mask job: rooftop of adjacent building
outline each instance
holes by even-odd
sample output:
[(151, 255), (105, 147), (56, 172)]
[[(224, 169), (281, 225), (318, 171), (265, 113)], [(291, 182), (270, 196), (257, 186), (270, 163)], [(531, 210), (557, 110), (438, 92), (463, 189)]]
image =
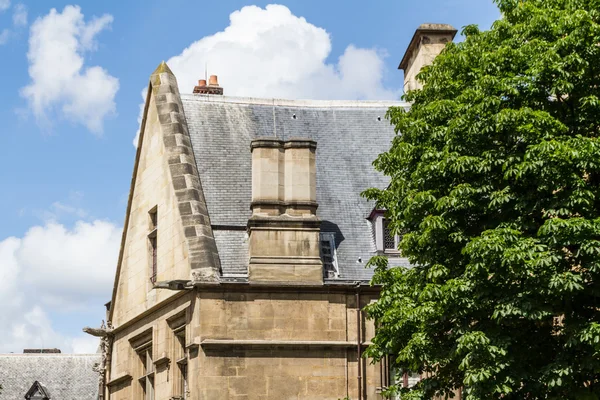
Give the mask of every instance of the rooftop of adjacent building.
[(2, 387), (0, 394), (0, 400), (9, 400), (22, 399), (36, 381), (42, 384), (52, 395), (51, 399), (97, 399), (98, 393), (98, 373), (93, 370), (94, 365), (101, 361), (101, 354), (71, 354), (61, 353), (59, 349), (25, 349), (23, 353), (0, 354), (0, 383)]

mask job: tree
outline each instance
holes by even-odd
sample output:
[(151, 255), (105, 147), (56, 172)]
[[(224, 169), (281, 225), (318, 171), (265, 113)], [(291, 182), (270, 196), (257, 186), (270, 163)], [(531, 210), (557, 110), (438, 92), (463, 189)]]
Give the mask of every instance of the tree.
[(389, 354), (396, 370), (421, 372), (427, 377), (411, 390), (391, 388), (402, 392), (402, 399), (426, 399), (462, 388), (465, 399), (599, 399), (600, 391), (600, 0), (495, 0), (503, 15), (487, 32), (470, 25), (463, 29), (464, 42), (451, 44), (418, 77), (425, 86), (404, 96), (412, 105), (409, 111), (393, 107), (386, 113), (398, 133), (389, 149), (374, 161), (375, 168), (392, 178), (386, 190), (369, 189), (363, 194), (386, 210), (392, 229), (403, 236), (399, 248), (415, 267), (411, 268), (388, 268), (387, 259), (377, 256), (368, 263), (376, 268), (372, 284), (382, 285), (381, 298), (366, 310), (377, 322), (378, 331), (366, 354), (378, 360)]

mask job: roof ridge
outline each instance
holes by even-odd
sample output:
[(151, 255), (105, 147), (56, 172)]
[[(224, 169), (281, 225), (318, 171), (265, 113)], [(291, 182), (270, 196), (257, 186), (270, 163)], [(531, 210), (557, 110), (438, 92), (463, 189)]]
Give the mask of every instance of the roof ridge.
[(389, 107), (393, 106), (410, 107), (409, 103), (399, 100), (342, 100), (300, 99), (261, 98), (257, 97), (244, 97), (216, 95), (194, 94), (180, 94), (182, 100), (192, 100), (201, 102), (222, 103), (245, 104), (250, 104), (263, 105), (277, 107), (277, 106), (284, 107), (288, 106), (293, 107), (318, 107), (322, 108), (329, 107), (351, 108), (358, 107), (364, 108), (377, 107)]
[(103, 355), (100, 353), (0, 353), (0, 357), (11, 357), (18, 356), (30, 358), (37, 357), (60, 357), (64, 358), (69, 357), (82, 357), (99, 356)]

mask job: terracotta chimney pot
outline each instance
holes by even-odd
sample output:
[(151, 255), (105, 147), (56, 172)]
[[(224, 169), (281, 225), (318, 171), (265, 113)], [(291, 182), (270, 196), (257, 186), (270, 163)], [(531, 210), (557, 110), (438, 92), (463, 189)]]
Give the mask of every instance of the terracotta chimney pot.
[(198, 80), (198, 85), (194, 87), (193, 93), (198, 94), (219, 95), (223, 95), (223, 88), (219, 86), (218, 81), (217, 75), (210, 75), (208, 86), (206, 79), (202, 79)]

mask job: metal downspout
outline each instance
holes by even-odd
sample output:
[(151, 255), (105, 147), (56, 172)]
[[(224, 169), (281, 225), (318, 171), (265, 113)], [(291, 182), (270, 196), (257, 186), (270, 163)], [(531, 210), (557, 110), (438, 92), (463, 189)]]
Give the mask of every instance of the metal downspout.
[(361, 319), (360, 296), (360, 283), (358, 283), (356, 289), (356, 305), (357, 327), (357, 366), (358, 400), (362, 400), (362, 387), (361, 364), (361, 347), (362, 343), (361, 336)]

